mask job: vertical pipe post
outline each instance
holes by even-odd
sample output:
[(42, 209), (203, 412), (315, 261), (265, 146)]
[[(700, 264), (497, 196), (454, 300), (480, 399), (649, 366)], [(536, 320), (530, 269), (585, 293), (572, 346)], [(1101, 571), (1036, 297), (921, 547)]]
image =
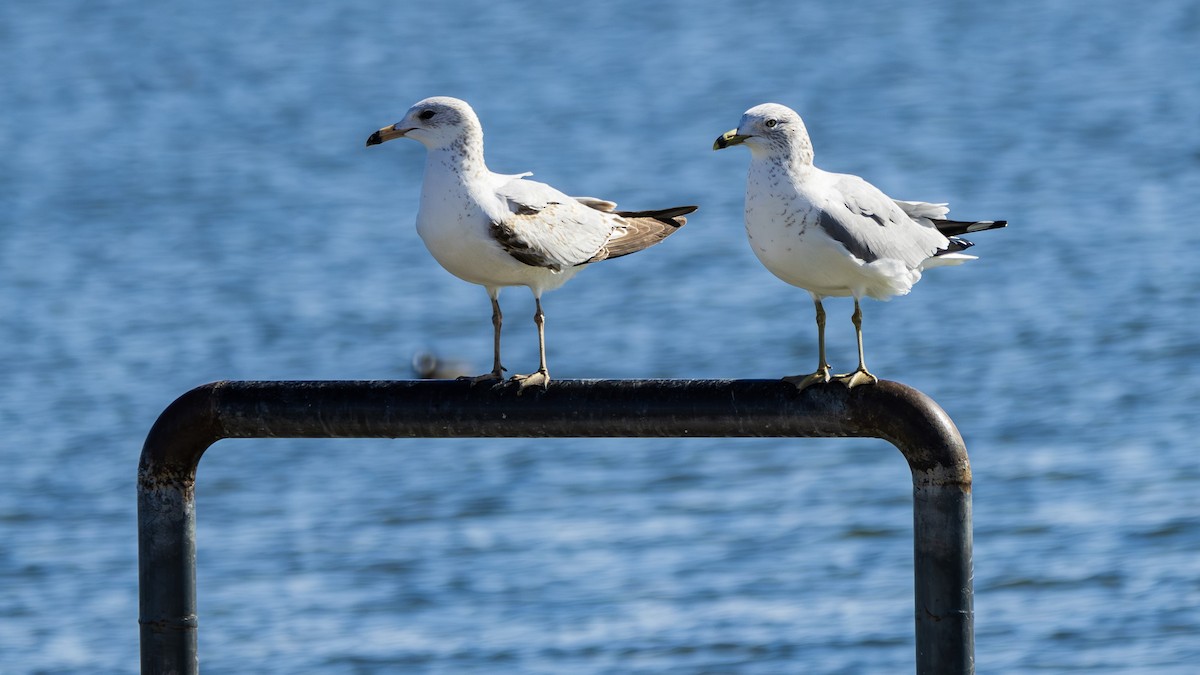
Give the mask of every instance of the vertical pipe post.
[(923, 393), (894, 383), (885, 383), (893, 392), (893, 400), (885, 407), (874, 406), (864, 424), (897, 447), (908, 461), (913, 481), (915, 615), (916, 631), (916, 670), (917, 674), (974, 673), (973, 554), (971, 497), (972, 477), (965, 445), (953, 422), (945, 412)]
[(223, 436), (215, 396), (215, 384), (191, 390), (180, 397), (163, 412), (150, 430), (139, 462), (138, 485), (139, 615), (141, 651), (141, 672), (145, 675), (196, 675), (199, 671), (197, 630), (198, 624), (196, 597), (196, 530), (194, 488), (197, 464), (204, 451)]
[(973, 578), (970, 485), (938, 483), (927, 471), (914, 471), (914, 544), (915, 608), (918, 673), (974, 673)]
[(191, 486), (178, 483), (165, 484), (143, 491), (138, 502), (139, 522), (146, 513), (150, 524), (140, 529), (139, 542), (141, 673), (193, 675), (199, 670), (197, 641), (195, 515)]

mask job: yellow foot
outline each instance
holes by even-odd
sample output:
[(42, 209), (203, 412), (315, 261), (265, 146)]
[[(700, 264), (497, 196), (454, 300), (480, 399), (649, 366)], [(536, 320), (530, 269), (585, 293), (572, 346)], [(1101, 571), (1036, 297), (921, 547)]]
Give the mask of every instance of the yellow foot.
[(857, 386), (867, 384), (874, 384), (878, 382), (878, 378), (862, 368), (853, 372), (841, 375), (834, 376), (833, 380), (843, 383), (849, 390)]
[(495, 371), (476, 376), (461, 376), (457, 378), (460, 381), (468, 381), (473, 385), (485, 382), (497, 382), (502, 380), (503, 378), (502, 372)]
[(528, 375), (515, 375), (510, 379), (519, 383), (518, 395), (524, 392), (526, 388), (534, 386), (540, 386), (543, 390), (547, 389), (550, 382), (550, 379), (547, 371), (540, 370)]
[(795, 385), (798, 390), (803, 390), (811, 385), (828, 383), (831, 377), (828, 366), (811, 374), (783, 377), (782, 380)]

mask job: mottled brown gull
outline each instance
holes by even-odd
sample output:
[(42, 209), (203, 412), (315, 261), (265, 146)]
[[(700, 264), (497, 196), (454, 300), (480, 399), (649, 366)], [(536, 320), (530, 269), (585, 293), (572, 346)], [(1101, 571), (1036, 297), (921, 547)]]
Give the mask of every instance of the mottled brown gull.
[(571, 197), (543, 183), (525, 179), (530, 173), (511, 175), (490, 172), (484, 161), (482, 128), (474, 111), (466, 102), (450, 97), (432, 97), (413, 104), (401, 121), (374, 132), (367, 140), (368, 147), (398, 138), (412, 138), (425, 146), (427, 153), (416, 230), (434, 258), (451, 274), (485, 288), (491, 300), (494, 335), (493, 371), (470, 379), (477, 382), (502, 380), (504, 370), (500, 358), (501, 312), (498, 297), (503, 286), (527, 286), (533, 293), (536, 305), (535, 320), (539, 342), (539, 369), (530, 375), (514, 375), (522, 392), (527, 386), (548, 386), (542, 293), (559, 287), (590, 263), (633, 253), (654, 245), (679, 229), (696, 206), (685, 206), (653, 211), (617, 211), (615, 202), (589, 197)]

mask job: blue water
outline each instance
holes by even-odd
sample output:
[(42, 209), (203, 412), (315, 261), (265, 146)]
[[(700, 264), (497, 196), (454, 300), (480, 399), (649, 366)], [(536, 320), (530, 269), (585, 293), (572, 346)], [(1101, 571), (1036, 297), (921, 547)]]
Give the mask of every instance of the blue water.
[[(365, 137), (426, 95), (451, 94), (471, 101), (485, 124), (489, 165), (639, 208), (701, 204), (684, 231), (656, 249), (592, 267), (546, 299), (550, 366), (555, 378), (772, 377), (810, 371), (816, 358), (810, 301), (756, 264), (740, 226), (747, 153), (710, 151), (711, 141), (760, 101), (785, 102), (805, 116), (821, 167), (860, 174), (899, 198), (952, 202), (954, 216), (1010, 219), (1009, 229), (976, 236), (978, 262), (930, 273), (908, 298), (864, 305), (868, 363), (877, 374), (927, 391), (953, 416), (968, 442), (974, 474), (977, 659), (980, 672), (1190, 673), (1200, 660), (1200, 464), (1194, 425), (1200, 402), (1200, 231), (1194, 224), (1200, 186), (1200, 6), (1190, 2), (992, 3), (472, 3), (237, 3), (9, 2), (0, 5), (0, 385), (0, 673), (123, 673), (137, 670), (135, 472), (141, 442), (158, 413), (183, 390), (216, 379), (381, 379), (410, 377), (412, 355), (429, 349), (482, 373), (491, 363), (487, 296), (436, 267), (412, 229), (424, 152), (415, 142), (363, 148)], [(200, 651), (205, 673), (911, 672), (913, 660), (910, 482), (901, 455), (878, 440), (537, 440), (484, 441), (221, 441), (202, 460), (198, 484)], [(529, 294), (506, 292), (506, 364), (517, 373), (536, 367)], [(849, 302), (830, 301), (830, 360), (841, 371), (855, 360)]]

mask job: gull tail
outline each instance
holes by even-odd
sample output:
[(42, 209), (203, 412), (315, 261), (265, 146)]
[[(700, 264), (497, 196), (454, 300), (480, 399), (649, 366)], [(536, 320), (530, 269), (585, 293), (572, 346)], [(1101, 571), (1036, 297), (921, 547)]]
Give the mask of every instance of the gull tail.
[(696, 211), (698, 206), (681, 206), (666, 209), (643, 211), (613, 211), (614, 215), (620, 217), (618, 223), (604, 247), (585, 263), (619, 257), (640, 251), (656, 244), (675, 232), (686, 223), (686, 215)]
[(1008, 221), (959, 221), (933, 218), (932, 221), (939, 232), (948, 237), (1006, 227)]
[(935, 252), (933, 256), (925, 260), (921, 265), (921, 269), (950, 265), (958, 265), (970, 260), (974, 260), (978, 257), (964, 253), (969, 248), (973, 246), (972, 242), (958, 237), (950, 236), (946, 247)]
[(927, 219), (934, 224), (937, 230), (947, 237), (1005, 227), (1008, 221), (959, 221), (943, 218), (949, 211), (948, 203), (932, 203), (897, 200), (893, 200), (909, 217), (915, 220)]

